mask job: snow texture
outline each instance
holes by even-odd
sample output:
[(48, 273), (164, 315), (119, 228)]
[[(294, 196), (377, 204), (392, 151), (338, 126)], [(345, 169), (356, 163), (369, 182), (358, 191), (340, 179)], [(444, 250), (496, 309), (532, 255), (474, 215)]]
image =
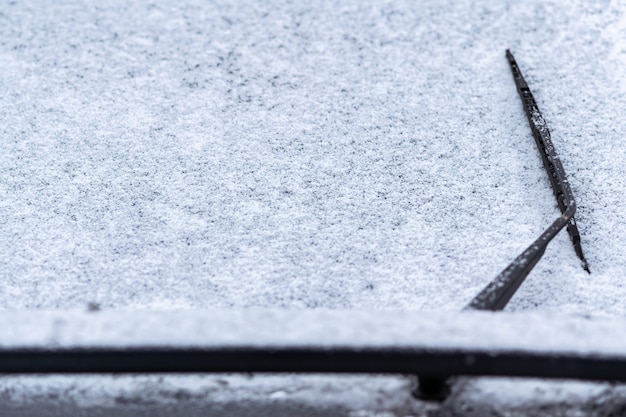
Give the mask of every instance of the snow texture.
[[(89, 305), (107, 310), (137, 310), (274, 308), (377, 309), (457, 311), (541, 233), (559, 214), (503, 54), (507, 47), (513, 51), (543, 113), (578, 205), (577, 220), (592, 275), (583, 271), (565, 232), (558, 235), (507, 310), (591, 314), (622, 317), (626, 314), (626, 250), (622, 203), (626, 180), (623, 110), (626, 106), (626, 7), (621, 1), (440, 1), (304, 2), (122, 1), (27, 1), (0, 3), (0, 309), (6, 313), (24, 310), (84, 310)], [(508, 385), (471, 379), (439, 410), (444, 416), (467, 413), (466, 404), (489, 415), (536, 413), (544, 407), (559, 415), (618, 413), (626, 395), (621, 388), (600, 384), (563, 385), (563, 396), (553, 383), (525, 381), (527, 389), (511, 390)], [(2, 378), (0, 389), (13, 416), (21, 412), (15, 398), (40, 392), (79, 401), (77, 393), (102, 392), (117, 379)], [(312, 379), (310, 384), (345, 393), (347, 410), (405, 416), (409, 409), (358, 405), (340, 379)], [(155, 392), (170, 392), (167, 379), (127, 379), (134, 400)], [(370, 391), (407, 399), (406, 380), (387, 379)], [(195, 384), (212, 384), (213, 379), (197, 377)], [(306, 407), (322, 408), (314, 395)], [(302, 380), (284, 378), (287, 387)]]
[(254, 347), (259, 348), (296, 347), (401, 348), (425, 350), (447, 350), (481, 352), (539, 352), (578, 356), (624, 358), (626, 354), (626, 320), (615, 318), (549, 314), (534, 312), (501, 313), (473, 311), (444, 313), (404, 311), (314, 310), (250, 310), (155, 311), (61, 312), (16, 312), (0, 315), (0, 349), (24, 348), (29, 349), (112, 348), (137, 347), (202, 348)]

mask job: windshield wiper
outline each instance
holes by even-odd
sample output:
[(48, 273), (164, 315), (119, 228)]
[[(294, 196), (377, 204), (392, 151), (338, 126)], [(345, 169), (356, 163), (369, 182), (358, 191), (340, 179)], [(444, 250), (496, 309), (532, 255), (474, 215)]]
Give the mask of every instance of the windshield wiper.
[[(590, 274), (589, 267), (582, 250), (580, 235), (574, 217), (576, 206), (562, 163), (554, 148), (547, 125), (513, 55), (510, 50), (506, 50), (506, 55), (521, 99), (535, 140), (560, 210), (562, 214), (521, 254), (510, 264), (477, 295), (470, 302), (464, 309), (472, 310), (500, 311), (505, 307), (528, 275), (544, 254), (547, 246), (560, 230), (566, 227), (574, 247), (575, 252), (582, 262), (582, 268)], [(422, 398), (442, 400), (446, 397), (452, 380), (448, 377), (439, 375), (419, 375), (418, 396)]]
[(562, 228), (566, 227), (572, 241), (576, 253), (582, 262), (583, 269), (590, 273), (588, 263), (583, 254), (580, 236), (574, 217), (576, 206), (562, 163), (554, 148), (547, 125), (527, 84), (511, 52), (507, 50), (506, 55), (521, 99), (536, 143), (562, 215), (553, 222), (536, 241), (535, 241), (468, 304), (467, 309), (498, 311), (503, 309), (527, 276), (543, 255), (547, 246)]

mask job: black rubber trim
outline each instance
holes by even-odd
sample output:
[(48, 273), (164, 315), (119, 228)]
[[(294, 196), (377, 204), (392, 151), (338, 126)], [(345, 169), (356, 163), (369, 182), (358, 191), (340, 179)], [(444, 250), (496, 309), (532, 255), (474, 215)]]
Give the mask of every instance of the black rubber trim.
[(626, 381), (626, 358), (597, 357), (563, 353), (501, 352), (454, 350), (447, 351), (389, 348), (385, 349), (311, 348), (241, 348), (202, 349), (68, 349), (50, 350), (6, 349), (0, 351), (0, 374), (107, 374), (130, 373), (134, 374), (155, 373), (227, 373), (231, 372), (278, 373), (336, 373), (415, 374), (432, 376), (463, 375), (508, 376)]

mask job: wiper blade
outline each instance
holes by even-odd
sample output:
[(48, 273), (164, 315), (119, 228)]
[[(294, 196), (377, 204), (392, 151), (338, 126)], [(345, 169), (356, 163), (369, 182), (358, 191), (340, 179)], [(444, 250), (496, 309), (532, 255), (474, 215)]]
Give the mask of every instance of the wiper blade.
[[(504, 308), (545, 252), (547, 246), (560, 230), (566, 227), (571, 238), (576, 253), (582, 262), (583, 269), (590, 273), (588, 263), (583, 254), (579, 233), (574, 217), (576, 206), (564, 169), (552, 143), (547, 125), (512, 53), (506, 49), (506, 55), (536, 143), (562, 215), (553, 222), (542, 234), (539, 238), (535, 241), (494, 279), (469, 303), (465, 309), (495, 311), (500, 311)], [(419, 384), (417, 396), (424, 399), (431, 399), (444, 400), (454, 379), (441, 374), (428, 375), (422, 374), (418, 376)]]
[[(532, 132), (538, 147), (554, 193), (560, 210), (564, 215), (567, 210), (569, 205), (574, 205), (574, 199), (562, 165), (558, 156), (556, 155), (546, 123), (528, 86), (524, 79), (518, 66), (511, 52), (507, 49), (506, 53), (516, 84), (518, 92), (524, 105), (524, 109), (530, 124)], [(575, 219), (572, 214), (567, 226), (567, 230), (573, 244), (576, 253), (582, 263), (583, 269), (590, 273), (588, 263), (584, 256), (581, 244), (580, 234), (576, 225)]]
[(566, 227), (572, 241), (576, 253), (582, 262), (583, 269), (590, 273), (588, 263), (583, 254), (579, 232), (574, 217), (576, 206), (562, 163), (554, 148), (547, 125), (527, 84), (511, 52), (507, 50), (506, 55), (521, 99), (536, 143), (562, 215), (552, 223), (549, 228), (503, 271), (482, 291), (471, 301), (467, 308), (471, 309), (496, 311), (503, 309), (535, 265), (541, 258), (548, 244), (558, 233), (562, 228)]

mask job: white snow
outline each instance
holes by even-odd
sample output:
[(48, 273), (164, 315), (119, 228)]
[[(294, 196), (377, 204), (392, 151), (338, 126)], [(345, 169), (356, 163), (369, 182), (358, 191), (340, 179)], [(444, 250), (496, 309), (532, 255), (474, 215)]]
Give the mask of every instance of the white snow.
[(40, 311), (14, 312), (0, 315), (0, 349), (41, 349), (151, 347), (182, 348), (273, 347), (345, 347), (353, 349), (394, 347), (421, 350), (449, 350), (475, 352), (540, 352), (585, 357), (607, 357), (620, 358), (626, 356), (626, 322), (623, 318), (549, 314), (538, 312), (499, 313), (474, 311), (452, 312), (447, 313), (382, 310), (271, 310), (248, 309), (243, 310), (131, 311), (84, 312), (70, 311)]
[[(620, 319), (625, 316), (626, 224), (622, 219), (626, 150), (623, 144), (626, 64), (624, 5), (618, 1), (428, 1), (316, 2), (302, 4), (279, 0), (263, 2), (59, 1), (27, 1), (0, 4), (0, 277), (0, 307), (3, 315), (20, 311), (83, 310), (95, 302), (105, 313), (132, 310), (145, 315), (158, 310), (308, 309), (393, 310), (450, 312), (459, 310), (559, 215), (504, 56), (506, 47), (513, 51), (542, 111), (578, 205), (577, 220), (592, 275), (584, 273), (565, 233), (557, 237), (506, 310), (603, 315)], [(577, 384), (566, 408), (560, 395), (547, 394), (537, 403), (534, 389), (514, 391), (472, 379), (441, 409), (454, 415), (469, 402), (504, 398), (491, 413), (536, 413), (536, 404), (560, 404), (564, 413), (604, 413), (625, 394), (616, 386)], [(79, 379), (2, 378), (0, 390), (11, 398), (36, 392), (62, 396), (69, 392), (100, 392), (100, 383)], [(168, 379), (128, 379), (135, 399), (169, 385)], [(390, 378), (371, 390), (407, 399), (406, 380)], [(578, 405), (594, 400), (600, 386), (609, 408), (589, 409)], [(312, 379), (311, 386), (328, 384), (339, 392), (346, 392), (340, 379)], [(411, 408), (373, 407), (364, 409), (401, 415)], [(553, 384), (531, 381), (539, 389), (554, 394)], [(528, 406), (507, 409), (507, 399)], [(285, 387), (302, 380), (285, 377)]]

